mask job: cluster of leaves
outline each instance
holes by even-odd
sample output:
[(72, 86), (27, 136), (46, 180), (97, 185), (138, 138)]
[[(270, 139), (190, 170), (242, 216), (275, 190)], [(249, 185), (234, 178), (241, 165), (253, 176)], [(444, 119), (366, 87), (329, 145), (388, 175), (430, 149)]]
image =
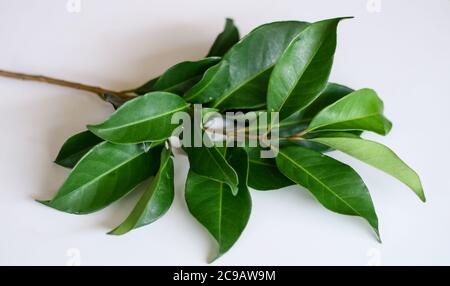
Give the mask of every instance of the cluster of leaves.
[(117, 109), (104, 123), (88, 126), (88, 130), (73, 136), (65, 142), (56, 160), (57, 164), (74, 169), (52, 200), (42, 202), (51, 207), (68, 213), (85, 214), (100, 210), (128, 194), (149, 177), (154, 176), (129, 216), (111, 234), (122, 234), (155, 221), (169, 209), (174, 197), (174, 169), (170, 144), (165, 143), (176, 126), (171, 123), (171, 116), (178, 111), (190, 111), (192, 103), (200, 103), (221, 113), (231, 110), (279, 112), (280, 145), (276, 158), (260, 158), (260, 148), (220, 147), (183, 147), (189, 159), (190, 167), (185, 186), (185, 198), (189, 211), (210, 233), (218, 243), (217, 257), (229, 250), (239, 237), (248, 222), (251, 210), (250, 187), (256, 190), (271, 190), (297, 184), (304, 187), (326, 208), (337, 213), (361, 217), (367, 221), (379, 237), (377, 216), (368, 190), (362, 179), (351, 167), (324, 154), (331, 150), (339, 150), (391, 175), (407, 185), (425, 202), (425, 198), (418, 175), (388, 148), (382, 144), (361, 138), (361, 132), (368, 131), (386, 135), (393, 126), (383, 114), (383, 103), (372, 89), (354, 90), (328, 81), (336, 46), (337, 26), (343, 17), (311, 23), (295, 21), (274, 22), (257, 27), (241, 40), (232, 20), (227, 19), (224, 31), (218, 36), (207, 56), (200, 60), (180, 63), (170, 68), (160, 76), (131, 91), (137, 96), (127, 102), (112, 95), (104, 95)]

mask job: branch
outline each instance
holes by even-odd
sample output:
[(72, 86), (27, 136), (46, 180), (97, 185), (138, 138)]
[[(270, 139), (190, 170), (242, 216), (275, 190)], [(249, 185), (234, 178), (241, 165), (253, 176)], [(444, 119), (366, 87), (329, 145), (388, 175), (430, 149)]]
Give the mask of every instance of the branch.
[(24, 80), (41, 82), (55, 85), (62, 86), (75, 89), (89, 92), (97, 94), (100, 98), (105, 99), (105, 94), (111, 94), (126, 100), (130, 99), (136, 96), (135, 94), (127, 92), (119, 92), (106, 89), (99, 87), (87, 85), (83, 84), (49, 77), (38, 75), (32, 75), (1, 70), (0, 71), (0, 76), (5, 77)]

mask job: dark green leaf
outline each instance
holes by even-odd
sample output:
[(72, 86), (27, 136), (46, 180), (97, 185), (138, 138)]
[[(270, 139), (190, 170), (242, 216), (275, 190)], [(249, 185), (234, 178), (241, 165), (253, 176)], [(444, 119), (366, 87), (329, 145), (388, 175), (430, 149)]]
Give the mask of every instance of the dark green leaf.
[(201, 147), (192, 147), (184, 148), (188, 156), (191, 170), (200, 175), (205, 176), (220, 183), (225, 183), (231, 190), (234, 195), (238, 192), (238, 177), (235, 171), (226, 160), (223, 155), (221, 151), (216, 147), (209, 147), (203, 146)]
[(251, 32), (228, 51), (221, 62), (218, 65), (211, 68), (205, 73), (204, 78), (185, 95), (187, 101), (198, 103), (205, 103), (213, 101), (210, 106), (221, 110), (230, 109), (252, 109), (265, 106), (265, 100), (268, 82), (269, 77), (273, 67), (282, 53), (296, 35), (297, 35), (309, 24), (302, 22), (288, 21), (286, 22), (276, 22), (260, 26)]
[(370, 195), (365, 184), (358, 174), (350, 167), (330, 157), (324, 155), (318, 152), (297, 146), (291, 146), (280, 149), (276, 159), (277, 165), (282, 173), (295, 182), (309, 190), (323, 206), (330, 210), (341, 214), (359, 216), (367, 220), (379, 238), (378, 225), (378, 221)]
[(248, 186), (254, 189), (259, 190), (273, 190), (278, 189), (295, 184), (285, 176), (279, 171), (274, 158), (261, 158), (259, 148), (246, 148), (248, 156), (249, 163)]
[(356, 138), (334, 137), (324, 138), (326, 137), (320, 137), (309, 140), (327, 145), (333, 148), (343, 152), (385, 172), (396, 178), (411, 188), (419, 197), (423, 201), (425, 201), (425, 197), (420, 179), (416, 172), (403, 162), (392, 150), (381, 144), (373, 141)]
[(187, 110), (189, 105), (180, 97), (172, 93), (162, 92), (152, 92), (145, 95), (141, 96), (129, 101), (123, 105), (107, 120), (101, 124), (87, 126), (90, 131), (107, 141), (118, 143), (140, 143), (150, 141), (159, 141), (168, 138), (177, 126), (171, 124), (171, 118), (174, 113)]
[(234, 196), (228, 186), (205, 176), (200, 175), (191, 170), (189, 171), (186, 183), (185, 194), (186, 201), (190, 212), (211, 234), (217, 242), (219, 247), (217, 258), (229, 250), (238, 239), (247, 224), (251, 210), (251, 198), (246, 185), (247, 167), (247, 158), (244, 150), (237, 148), (228, 148), (226, 157), (239, 174), (239, 190), (238, 195)]
[(153, 87), (156, 81), (158, 81), (159, 77), (157, 77), (150, 80), (141, 86), (133, 90), (132, 91), (139, 95), (142, 95), (147, 93), (153, 91), (152, 87)]
[(72, 171), (53, 199), (42, 203), (51, 207), (65, 212), (77, 214), (85, 214), (97, 211), (109, 205), (124, 196), (131, 191), (141, 182), (150, 176), (155, 174), (159, 165), (159, 155), (160, 149), (155, 148), (146, 153), (141, 146), (135, 145), (120, 145), (107, 142), (103, 142), (96, 146), (84, 156)]
[(328, 83), (326, 87), (315, 101), (314, 101), (302, 111), (299, 111), (280, 121), (278, 125), (280, 136), (287, 136), (292, 135), (301, 131), (305, 130), (312, 119), (316, 114), (326, 107), (330, 105), (353, 91), (353, 90), (345, 86), (333, 83)]
[(365, 130), (375, 132), (384, 135), (388, 133), (392, 126), (391, 122), (383, 116), (383, 103), (374, 91), (370, 89), (361, 89), (351, 93), (325, 108), (314, 117), (306, 131), (308, 132), (323, 131)]
[(239, 41), (240, 37), (238, 29), (234, 24), (233, 19), (227, 18), (224, 29), (217, 37), (214, 42), (207, 56), (217, 56), (221, 57), (234, 45)]
[(124, 222), (114, 229), (110, 234), (119, 235), (124, 234), (133, 229), (152, 223), (165, 214), (172, 204), (174, 197), (174, 172), (173, 161), (169, 150), (163, 148), (161, 155), (159, 171), (148, 188), (144, 193), (133, 210)]
[(181, 95), (188, 90), (199, 81), (206, 70), (220, 61), (220, 57), (210, 57), (195, 61), (185, 61), (177, 64), (171, 67), (160, 76), (151, 80), (140, 87), (132, 91), (140, 95), (153, 91), (166, 91)]
[[(294, 115), (298, 114), (298, 118), (299, 116), (303, 122), (310, 122), (314, 116), (318, 114), (321, 110), (335, 102), (354, 91), (354, 90), (348, 87), (339, 84), (333, 83), (328, 83), (326, 87), (318, 97), (308, 106), (302, 111), (297, 113), (293, 114)], [(290, 117), (285, 120), (287, 121)]]
[(210, 57), (196, 61), (186, 61), (175, 65), (169, 69), (162, 75), (157, 80), (152, 87), (151, 91), (165, 91), (174, 93), (178, 94), (182, 94), (192, 87), (196, 83), (200, 80), (204, 72), (210, 67), (216, 64), (220, 61), (220, 57)]
[(71, 137), (64, 143), (55, 160), (55, 163), (61, 166), (69, 168), (73, 168), (80, 159), (90, 150), (96, 145), (103, 141), (103, 140), (95, 135), (89, 131), (83, 131), (83, 132), (76, 134)]
[(269, 82), (267, 98), (267, 108), (269, 112), (280, 112), (280, 120), (281, 120), (298, 111), (302, 110), (315, 100), (326, 86), (331, 69), (336, 45), (336, 31), (338, 23), (344, 18), (338, 18), (321, 21), (311, 24), (298, 35), (286, 49), (275, 66)]

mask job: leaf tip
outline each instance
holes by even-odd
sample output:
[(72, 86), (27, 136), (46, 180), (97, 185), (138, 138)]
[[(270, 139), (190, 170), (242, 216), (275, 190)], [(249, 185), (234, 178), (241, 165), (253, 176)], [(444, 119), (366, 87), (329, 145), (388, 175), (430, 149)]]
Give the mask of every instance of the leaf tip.
[(122, 235), (122, 233), (118, 233), (117, 230), (118, 229), (114, 229), (106, 233), (108, 235), (115, 236)]
[(422, 189), (421, 191), (418, 195), (420, 199), (423, 203), (426, 203), (427, 200), (423, 191)]
[(107, 235), (111, 235), (118, 236), (123, 235), (130, 231), (129, 229), (124, 228), (119, 225), (119, 226), (108, 232), (107, 231)]
[(375, 233), (376, 239), (378, 243), (382, 244), (382, 241), (380, 233), (378, 228), (373, 228), (373, 229)]

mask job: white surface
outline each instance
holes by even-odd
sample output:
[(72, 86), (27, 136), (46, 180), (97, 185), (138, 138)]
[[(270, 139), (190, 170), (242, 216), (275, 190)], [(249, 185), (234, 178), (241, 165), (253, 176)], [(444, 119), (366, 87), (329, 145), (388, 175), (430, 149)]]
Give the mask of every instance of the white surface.
[[(371, 191), (380, 221), (383, 244), (378, 244), (367, 225), (361, 220), (331, 213), (316, 203), (308, 193), (298, 187), (270, 192), (253, 192), (253, 212), (247, 228), (233, 249), (214, 264), (225, 265), (253, 264), (287, 265), (330, 264), (335, 265), (450, 264), (450, 205), (449, 156), (450, 136), (448, 132), (450, 97), (448, 85), (450, 73), (450, 0), (382, 0), (380, 13), (366, 8), (367, 0), (327, 1), (198, 0), (182, 1), (104, 1), (81, 0), (81, 12), (69, 14), (63, 1), (14, 1), (0, 0), (0, 69), (43, 74), (116, 89), (133, 88), (178, 62), (202, 57), (223, 25), (225, 16), (233, 17), (243, 34), (260, 24), (276, 20), (298, 19), (312, 21), (331, 17), (353, 15), (356, 19), (344, 21), (339, 27), (338, 44), (332, 80), (357, 88), (373, 87), (385, 101), (387, 115), (395, 124), (389, 137), (368, 136), (386, 143), (421, 174), (428, 201), (423, 205), (407, 187), (376, 170), (343, 156), (339, 156), (359, 170)], [(0, 78), (0, 125), (2, 133), (0, 144), (0, 265), (69, 264), (96, 265), (139, 264), (150, 265), (203, 264), (214, 245), (207, 233), (187, 212), (183, 197), (183, 185), (187, 170), (186, 158), (176, 157), (176, 199), (170, 211), (156, 223), (121, 237), (114, 237), (104, 234), (125, 218), (136, 196), (124, 200), (96, 214), (85, 216), (70, 215), (58, 212), (34, 202), (34, 198), (49, 198), (68, 175), (67, 170), (52, 163), (62, 143), (72, 134), (83, 130), (86, 124), (100, 122), (113, 110), (93, 95), (64, 88)]]

